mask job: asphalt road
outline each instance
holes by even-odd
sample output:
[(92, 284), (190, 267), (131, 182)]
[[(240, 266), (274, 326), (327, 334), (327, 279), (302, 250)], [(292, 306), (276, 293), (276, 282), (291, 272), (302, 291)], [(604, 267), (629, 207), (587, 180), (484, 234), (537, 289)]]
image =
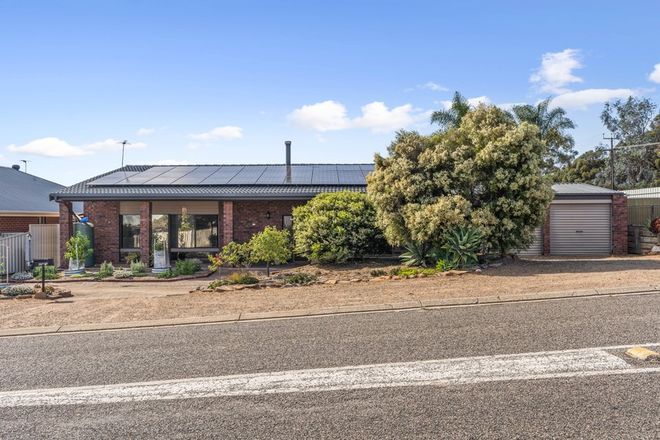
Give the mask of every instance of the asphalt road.
[[(262, 373), (498, 355), (660, 342), (660, 295), (639, 295), (493, 305), (420, 311), (360, 314), (298, 319), (60, 335), (0, 338), (0, 392), (48, 388), (61, 388)], [(6, 407), (0, 410), (0, 438), (10, 438), (506, 438), (660, 438), (660, 372), (641, 374), (561, 377), (476, 383), (348, 389), (77, 405)]]

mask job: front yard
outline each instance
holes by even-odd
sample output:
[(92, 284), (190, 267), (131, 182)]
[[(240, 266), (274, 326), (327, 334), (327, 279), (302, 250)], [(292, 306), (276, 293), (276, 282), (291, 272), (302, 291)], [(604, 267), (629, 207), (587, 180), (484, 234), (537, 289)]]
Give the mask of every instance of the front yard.
[(72, 324), (122, 322), (185, 317), (200, 317), (243, 312), (258, 312), (329, 308), (339, 306), (395, 303), (413, 300), (467, 297), (476, 297), (612, 287), (644, 287), (660, 286), (660, 256), (631, 257), (593, 259), (541, 258), (534, 260), (524, 260), (489, 268), (480, 273), (472, 271), (460, 276), (443, 276), (409, 279), (375, 279), (369, 273), (377, 268), (386, 269), (377, 264), (344, 265), (331, 271), (313, 266), (307, 266), (289, 270), (316, 273), (330, 283), (287, 288), (206, 292), (196, 290), (206, 287), (212, 278), (178, 281), (168, 283), (156, 282), (81, 282), (67, 283), (74, 297), (53, 301), (30, 299), (13, 299), (0, 301), (0, 328), (34, 327)]

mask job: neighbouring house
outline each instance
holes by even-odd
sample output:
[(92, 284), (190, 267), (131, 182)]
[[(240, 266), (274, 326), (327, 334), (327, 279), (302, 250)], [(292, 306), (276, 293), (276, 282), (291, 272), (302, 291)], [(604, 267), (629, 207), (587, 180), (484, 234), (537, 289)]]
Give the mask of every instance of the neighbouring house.
[(224, 245), (232, 241), (245, 241), (266, 226), (290, 228), (292, 208), (304, 203), (319, 193), (343, 191), (366, 191), (366, 174), (373, 170), (373, 164), (292, 164), (290, 160), (290, 144), (287, 143), (287, 162), (279, 165), (186, 165), (168, 166), (130, 165), (53, 192), (51, 199), (59, 203), (60, 231), (60, 245), (62, 254), (66, 240), (72, 235), (72, 202), (83, 202), (85, 215), (94, 226), (94, 247), (96, 264), (104, 261), (121, 262), (129, 253), (139, 253), (142, 261), (148, 263), (155, 238), (164, 239), (173, 257), (216, 252)]
[(660, 187), (652, 187), (624, 191), (628, 200), (628, 249), (629, 253), (640, 254), (645, 254), (651, 252), (654, 246), (660, 245), (660, 236), (652, 232), (649, 228), (651, 221), (660, 217)]
[(16, 164), (13, 168), (0, 167), (0, 233), (27, 233), (31, 224), (57, 224), (59, 220), (59, 207), (56, 202), (49, 200), (49, 194), (61, 190), (63, 186), (53, 182), (22, 172)]
[(543, 225), (535, 230), (535, 241), (527, 250), (520, 252), (521, 255), (621, 255), (627, 253), (628, 243), (628, 212), (626, 195), (622, 192), (587, 184), (553, 184), (554, 197)]
[[(84, 202), (84, 213), (94, 226), (94, 244), (96, 264), (103, 261), (120, 262), (130, 253), (139, 253), (143, 262), (148, 263), (155, 238), (165, 241), (173, 257), (189, 254), (202, 254), (214, 252), (231, 241), (245, 241), (266, 226), (290, 228), (292, 209), (320, 193), (342, 191), (366, 192), (366, 176), (373, 168), (373, 164), (292, 164), (290, 160), (290, 144), (287, 144), (287, 162), (279, 165), (174, 165), (170, 166), (130, 165), (92, 178), (52, 193), (51, 198), (60, 204), (60, 246), (63, 253), (65, 243), (72, 233), (71, 202)], [(627, 216), (625, 196), (621, 193), (588, 185), (555, 185), (556, 196), (544, 227), (538, 229), (537, 241), (525, 254), (618, 254), (626, 252)]]

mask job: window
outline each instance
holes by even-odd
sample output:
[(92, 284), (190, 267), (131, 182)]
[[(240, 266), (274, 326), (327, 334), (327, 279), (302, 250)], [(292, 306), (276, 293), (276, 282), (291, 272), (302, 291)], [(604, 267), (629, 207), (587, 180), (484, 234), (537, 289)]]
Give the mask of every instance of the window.
[(178, 248), (214, 248), (218, 246), (218, 215), (196, 215), (182, 214), (180, 215), (172, 215), (172, 227), (173, 247)]
[(140, 246), (140, 215), (120, 215), (121, 233), (121, 242), (120, 247), (123, 249), (138, 249)]
[(168, 243), (169, 233), (169, 215), (157, 214), (152, 216), (152, 241), (151, 245), (153, 246), (153, 242), (157, 239), (162, 240), (163, 243)]

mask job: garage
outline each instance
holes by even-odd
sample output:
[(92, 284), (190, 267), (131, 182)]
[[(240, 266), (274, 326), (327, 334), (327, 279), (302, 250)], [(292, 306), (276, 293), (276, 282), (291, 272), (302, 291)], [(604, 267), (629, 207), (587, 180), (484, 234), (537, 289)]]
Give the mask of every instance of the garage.
[(575, 203), (556, 201), (550, 206), (550, 255), (587, 255), (610, 254), (612, 249), (611, 230), (611, 203), (603, 203), (599, 200), (592, 203)]
[(623, 193), (604, 188), (586, 184), (553, 184), (554, 195), (545, 224), (534, 231), (534, 241), (529, 248), (518, 253), (521, 257), (544, 255), (599, 255), (624, 254), (627, 250), (627, 200)]

